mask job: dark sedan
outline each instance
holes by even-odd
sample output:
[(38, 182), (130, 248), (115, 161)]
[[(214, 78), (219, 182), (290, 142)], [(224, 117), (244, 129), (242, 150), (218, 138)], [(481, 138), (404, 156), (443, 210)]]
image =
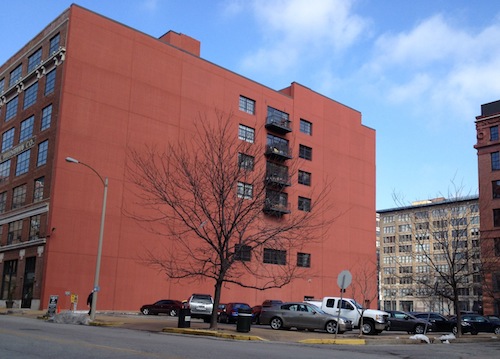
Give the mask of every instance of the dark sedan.
[(405, 331), (411, 334), (423, 334), (427, 331), (435, 331), (435, 326), (431, 323), (424, 319), (418, 318), (406, 312), (400, 311), (385, 311), (390, 314), (389, 320), (390, 324), (389, 331)]
[[(438, 313), (432, 313), (425, 312), (423, 313), (413, 313), (414, 316), (421, 319), (428, 320), (434, 325), (434, 331), (439, 332), (451, 332), (455, 334), (457, 333), (457, 324), (456, 319), (450, 319)], [(462, 330), (462, 334), (469, 333), (476, 336), (477, 332), (472, 324), (464, 321), (463, 320), (461, 326)]]
[(140, 312), (145, 315), (157, 315), (161, 313), (170, 315), (171, 316), (177, 316), (179, 312), (182, 307), (182, 302), (176, 300), (165, 299), (157, 301), (153, 304), (148, 304), (144, 305), (140, 308)]
[(500, 321), (492, 319), (486, 318), (485, 316), (474, 314), (465, 314), (461, 316), (463, 321), (467, 322), (472, 324), (478, 332), (486, 332), (493, 333), (500, 336)]

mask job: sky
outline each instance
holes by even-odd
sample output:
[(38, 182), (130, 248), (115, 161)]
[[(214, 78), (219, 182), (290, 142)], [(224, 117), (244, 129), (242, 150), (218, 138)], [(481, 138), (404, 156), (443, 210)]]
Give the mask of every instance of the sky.
[[(157, 38), (172, 29), (201, 41), (201, 57), (216, 64), (276, 90), (297, 82), (362, 113), (362, 124), (376, 130), (376, 208), (380, 210), (407, 205), (414, 201), (440, 197), (478, 194), (475, 118), (481, 113), (481, 104), (500, 100), (500, 0), (425, 0), (413, 1), (389, 0), (79, 0), (76, 4)], [(3, 35), (0, 44), (0, 64), (2, 64), (69, 6), (73, 1), (55, 0), (2, 1), (0, 31)]]

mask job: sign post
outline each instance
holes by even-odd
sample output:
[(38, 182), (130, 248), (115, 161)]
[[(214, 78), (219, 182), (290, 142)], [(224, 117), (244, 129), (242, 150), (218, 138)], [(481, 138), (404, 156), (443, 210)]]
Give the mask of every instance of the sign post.
[(349, 270), (342, 270), (338, 276), (337, 283), (340, 288), (340, 300), (338, 304), (337, 326), (336, 327), (335, 337), (334, 338), (336, 339), (338, 332), (340, 316), (340, 314), (342, 307), (343, 297), (343, 293), (344, 293), (346, 288), (350, 285), (352, 281), (352, 276)]

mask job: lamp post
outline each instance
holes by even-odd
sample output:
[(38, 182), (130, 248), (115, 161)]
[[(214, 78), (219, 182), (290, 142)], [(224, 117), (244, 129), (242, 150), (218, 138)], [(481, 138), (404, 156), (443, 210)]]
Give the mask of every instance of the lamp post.
[(80, 164), (88, 168), (94, 172), (99, 178), (104, 186), (102, 207), (99, 237), (95, 271), (93, 293), (91, 305), (90, 315), (90, 319), (95, 320), (96, 306), (99, 288), (99, 280), (101, 260), (104, 229), (107, 197), (108, 183), (108, 177), (103, 178), (96, 170), (89, 165), (71, 157), (66, 157), (66, 161), (70, 163)]

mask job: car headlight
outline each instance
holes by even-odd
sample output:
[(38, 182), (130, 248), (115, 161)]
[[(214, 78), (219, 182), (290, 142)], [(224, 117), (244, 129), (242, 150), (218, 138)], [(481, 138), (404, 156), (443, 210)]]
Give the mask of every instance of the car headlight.
[(462, 323), (461, 321), (461, 325), (464, 326), (471, 326), (471, 323), (463, 321)]
[(346, 322), (344, 319), (340, 318), (339, 319), (339, 323), (341, 324), (345, 324)]

